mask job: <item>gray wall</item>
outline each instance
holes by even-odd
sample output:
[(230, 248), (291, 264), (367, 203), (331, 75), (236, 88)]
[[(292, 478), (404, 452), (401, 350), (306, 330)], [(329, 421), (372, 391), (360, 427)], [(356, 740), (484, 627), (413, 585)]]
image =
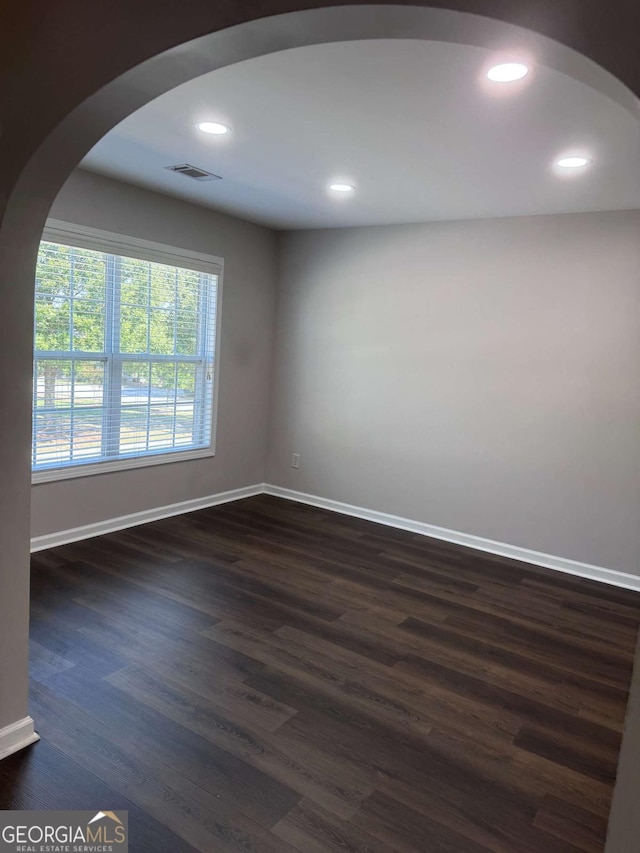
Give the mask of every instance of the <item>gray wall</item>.
[[(267, 477), (270, 483), (576, 560), (640, 575), (640, 382), (640, 211), (288, 233), (282, 237), (271, 424)], [(302, 453), (300, 470), (289, 467), (292, 451)]]
[(155, 507), (199, 497), (263, 481), (266, 437), (275, 285), (276, 234), (264, 228), (83, 171), (75, 171), (64, 186), (51, 211), (51, 217), (223, 257), (225, 264), (223, 291), (216, 457), (36, 485), (32, 487), (32, 537)]

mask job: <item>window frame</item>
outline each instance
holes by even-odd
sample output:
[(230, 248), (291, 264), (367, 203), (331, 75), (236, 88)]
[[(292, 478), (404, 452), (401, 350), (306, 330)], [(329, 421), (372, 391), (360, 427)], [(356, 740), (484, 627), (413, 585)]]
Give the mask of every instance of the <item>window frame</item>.
[[(32, 470), (32, 484), (43, 483), (186, 461), (215, 456), (216, 446), (220, 361), (220, 339), (222, 304), (224, 259), (218, 257), (118, 233), (75, 224), (55, 219), (48, 219), (40, 240), (168, 265), (210, 274), (216, 276), (216, 307), (213, 361), (213, 384), (211, 430), (208, 445), (194, 449), (160, 451), (140, 456), (123, 457), (37, 470)], [(36, 355), (34, 342), (34, 360)]]

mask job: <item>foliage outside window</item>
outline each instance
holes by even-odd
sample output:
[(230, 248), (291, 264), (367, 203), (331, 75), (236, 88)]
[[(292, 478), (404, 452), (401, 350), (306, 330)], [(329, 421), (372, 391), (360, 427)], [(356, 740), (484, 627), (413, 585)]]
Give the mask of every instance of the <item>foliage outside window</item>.
[(145, 458), (208, 449), (211, 444), (213, 407), (215, 323), (218, 274), (109, 252), (45, 240), (41, 243), (36, 273), (32, 464), (34, 472)]

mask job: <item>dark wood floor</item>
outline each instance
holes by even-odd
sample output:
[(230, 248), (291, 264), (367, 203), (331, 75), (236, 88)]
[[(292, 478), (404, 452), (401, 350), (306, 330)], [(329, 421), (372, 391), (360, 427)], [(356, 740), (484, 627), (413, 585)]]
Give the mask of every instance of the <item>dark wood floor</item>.
[(230, 853), (324, 853), (330, 851), (373, 853), (565, 853), (602, 851), (640, 612), (638, 595), (270, 497), (262, 496), (35, 554), (33, 564), (31, 711), (43, 741), (0, 763), (0, 808), (130, 809), (131, 851)]

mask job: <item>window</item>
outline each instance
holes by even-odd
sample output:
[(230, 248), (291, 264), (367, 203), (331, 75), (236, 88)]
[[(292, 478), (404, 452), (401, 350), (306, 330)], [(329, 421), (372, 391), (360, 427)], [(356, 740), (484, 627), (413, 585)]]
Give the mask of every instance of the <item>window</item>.
[(212, 427), (214, 412), (216, 317), (221, 263), (218, 259), (60, 223), (46, 229), (40, 247), (36, 274), (32, 465), (35, 482), (213, 454)]

